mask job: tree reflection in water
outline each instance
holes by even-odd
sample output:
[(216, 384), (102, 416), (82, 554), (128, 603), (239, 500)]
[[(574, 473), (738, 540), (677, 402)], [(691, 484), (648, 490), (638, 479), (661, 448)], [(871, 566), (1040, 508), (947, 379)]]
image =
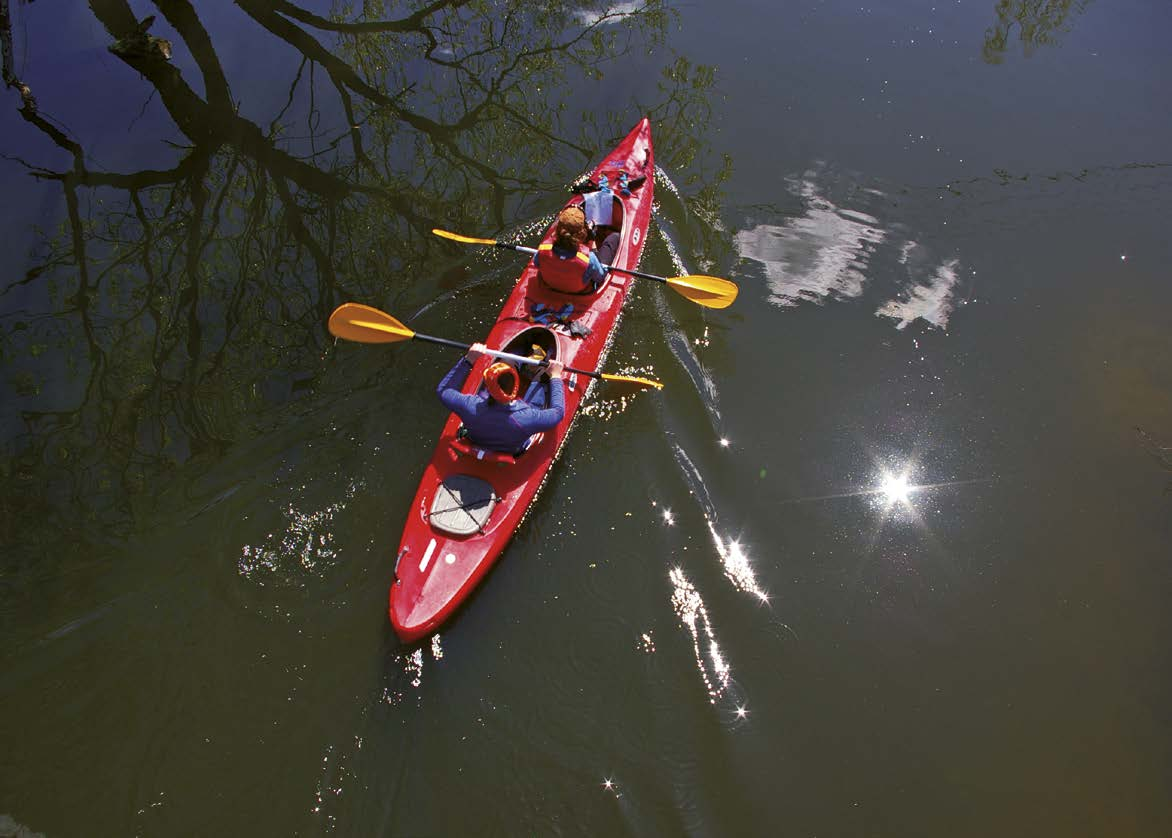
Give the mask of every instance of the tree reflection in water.
[[(187, 0), (154, 0), (160, 18), (137, 19), (127, 0), (90, 0), (89, 9), (109, 37), (108, 51), (135, 73), (116, 76), (130, 99), (150, 92), (185, 139), (170, 167), (121, 173), (94, 168), (85, 150), (97, 137), (73, 137), (34, 97), (36, 81), (17, 77), (10, 0), (0, 0), (4, 81), (20, 98), (19, 114), (72, 162), (64, 169), (21, 159), (29, 175), (62, 188), (66, 212), (59, 233), (43, 237), (24, 276), (1, 289), (0, 350), (22, 430), (5, 438), (0, 463), (0, 527), (8, 544), (18, 530), (31, 555), (83, 525), (97, 537), (123, 537), (134, 528), (133, 507), (150, 499), (146, 488), (194, 460), (221, 457), (229, 446), (262, 434), (274, 403), (283, 404), (316, 385), (328, 312), (343, 299), (378, 300), (434, 258), (433, 225), (491, 233), (551, 200), (643, 112), (651, 113), (660, 145), (698, 172), (713, 72), (680, 59), (666, 69), (655, 102), (637, 104), (612, 80), (613, 112), (589, 113), (572, 105), (580, 90), (633, 56), (649, 66), (648, 50), (661, 45), (671, 14), (660, 2), (584, 17), (575, 3), (494, 3), (454, 0), (393, 4), (399, 15), (322, 16), (283, 0), (236, 0), (257, 44), (260, 61), (274, 43), (292, 55), (286, 99), (267, 126), (250, 120), (236, 98), (200, 9)], [(200, 77), (189, 80), (170, 55), (188, 50)], [(696, 184), (706, 207), (715, 209), (717, 184)]]
[(1036, 47), (1057, 44), (1057, 35), (1069, 31), (1072, 25), (1071, 18), (1085, 11), (1091, 0), (999, 0), (994, 9), (998, 21), (992, 27), (986, 30), (982, 56), (987, 63), (1000, 64), (1004, 59), (1011, 33), (1016, 26), (1024, 55), (1028, 58)]

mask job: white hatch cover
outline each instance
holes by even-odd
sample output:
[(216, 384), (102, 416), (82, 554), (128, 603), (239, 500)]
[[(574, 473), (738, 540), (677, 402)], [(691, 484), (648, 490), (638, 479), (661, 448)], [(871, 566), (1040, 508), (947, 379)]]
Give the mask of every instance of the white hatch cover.
[(483, 531), (498, 500), (490, 484), (476, 477), (461, 474), (448, 477), (438, 488), (428, 517), (431, 524), (435, 529), (456, 535), (468, 535)]

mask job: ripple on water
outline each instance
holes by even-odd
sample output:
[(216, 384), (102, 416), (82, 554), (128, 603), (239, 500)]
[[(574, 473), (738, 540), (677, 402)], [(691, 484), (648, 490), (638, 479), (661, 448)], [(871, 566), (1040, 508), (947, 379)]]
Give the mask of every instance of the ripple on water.
[(718, 529), (718, 514), (702, 475), (693, 461), (679, 444), (672, 444), (673, 454), (692, 496), (700, 506), (701, 512), (726, 577), (738, 591), (751, 594), (764, 603), (769, 603), (769, 595), (759, 587), (750, 559), (740, 539), (722, 536)]
[(726, 577), (738, 591), (751, 594), (756, 597), (763, 603), (769, 603), (769, 595), (759, 587), (752, 566), (743, 546), (739, 540), (731, 538), (724, 539), (717, 530), (714, 521), (706, 519), (709, 531), (722, 564), (722, 568)]
[(683, 201), (680, 191), (665, 170), (656, 163), (655, 170), (655, 182), (657, 189), (665, 189), (675, 196), (678, 200)]
[(680, 623), (690, 633), (695, 661), (710, 702), (714, 704), (723, 696), (729, 685), (731, 675), (729, 666), (719, 645), (704, 602), (698, 590), (686, 577), (680, 567), (671, 568), (669, 575), (672, 586), (671, 603)]
[[(291, 502), (282, 510), (287, 525), (282, 533), (268, 533), (260, 544), (243, 546), (237, 565), (240, 576), (263, 585), (270, 583), (292, 586), (305, 586), (307, 578), (320, 576), (336, 563), (337, 557), (332, 529), (335, 517), (346, 505), (345, 501), (338, 501), (317, 510), (304, 511)], [(346, 489), (345, 500), (351, 500), (362, 487), (353, 481)]]
[(390, 681), (383, 686), (380, 698), (381, 703), (392, 706), (399, 706), (409, 697), (413, 695), (418, 699), (423, 684), (428, 650), (432, 661), (439, 662), (444, 656), (440, 633), (431, 635), (429, 640), (409, 651), (394, 652), (394, 664), (390, 670)]
[[(704, 324), (701, 338), (689, 338), (672, 311), (667, 296), (661, 294), (654, 298), (658, 318), (663, 323), (666, 336), (673, 353), (688, 375), (715, 427), (721, 423), (720, 398), (715, 381), (698, 356), (696, 349), (705, 347), (709, 345), (708, 327)], [(655, 215), (657, 231), (669, 254), (675, 271), (682, 276), (690, 273), (672, 234), (669, 223), (665, 224), (657, 205)], [(665, 173), (657, 169), (663, 181), (676, 191)]]
[[(687, 375), (705, 410), (714, 429), (719, 428), (722, 422), (720, 403), (720, 394), (714, 378), (701, 360), (696, 350), (706, 345), (706, 338), (695, 339), (689, 337), (676, 319), (665, 298), (660, 294), (654, 301), (658, 318), (662, 323), (666, 339), (674, 357)], [(703, 334), (707, 335), (706, 327)]]
[[(644, 393), (649, 392), (642, 387), (632, 389), (620, 382), (612, 383), (600, 383), (593, 385), (587, 401), (579, 408), (578, 415), (587, 416), (594, 420), (609, 421), (623, 414)], [(609, 374), (640, 378), (655, 378), (654, 366), (629, 364), (623, 365), (608, 363), (605, 368)]]

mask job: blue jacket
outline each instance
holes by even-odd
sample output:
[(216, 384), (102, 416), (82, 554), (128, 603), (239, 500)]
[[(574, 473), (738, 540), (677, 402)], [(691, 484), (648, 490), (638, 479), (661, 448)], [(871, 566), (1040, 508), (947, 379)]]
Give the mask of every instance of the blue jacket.
[(549, 408), (537, 407), (520, 398), (508, 404), (495, 403), (486, 393), (466, 394), (460, 392), (472, 367), (465, 358), (461, 358), (437, 385), (437, 395), (446, 408), (457, 414), (468, 430), (470, 441), (485, 449), (513, 453), (519, 451), (532, 434), (554, 428), (564, 417), (564, 387), (561, 379), (551, 379), (549, 389)]

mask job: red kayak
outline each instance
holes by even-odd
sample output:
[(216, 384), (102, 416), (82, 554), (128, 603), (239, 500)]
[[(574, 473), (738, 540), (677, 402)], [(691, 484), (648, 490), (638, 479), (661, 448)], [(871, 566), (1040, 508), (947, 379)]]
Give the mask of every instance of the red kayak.
[[(460, 418), (449, 415), (408, 514), (395, 562), (395, 578), (389, 593), (389, 616), (397, 634), (405, 643), (418, 640), (433, 632), (455, 612), (493, 565), (520, 524), (557, 457), (593, 379), (567, 372), (565, 376), (565, 418), (556, 428), (538, 436), (519, 456), (479, 450), (459, 436)], [(611, 271), (599, 291), (586, 295), (561, 293), (546, 286), (531, 263), (526, 266), (484, 342), (488, 347), (526, 356), (555, 357), (577, 370), (597, 370), (604, 360), (633, 278)], [(590, 175), (594, 185), (605, 175), (613, 191), (612, 227), (620, 230), (620, 244), (612, 265), (629, 271), (637, 268), (647, 235), (653, 201), (654, 167), (650, 123), (645, 117)], [(483, 370), (494, 358), (480, 358), (465, 381), (464, 392), (473, 394), (481, 384)], [(584, 204), (583, 195), (574, 195), (566, 205)], [(553, 224), (542, 242), (552, 242)]]

